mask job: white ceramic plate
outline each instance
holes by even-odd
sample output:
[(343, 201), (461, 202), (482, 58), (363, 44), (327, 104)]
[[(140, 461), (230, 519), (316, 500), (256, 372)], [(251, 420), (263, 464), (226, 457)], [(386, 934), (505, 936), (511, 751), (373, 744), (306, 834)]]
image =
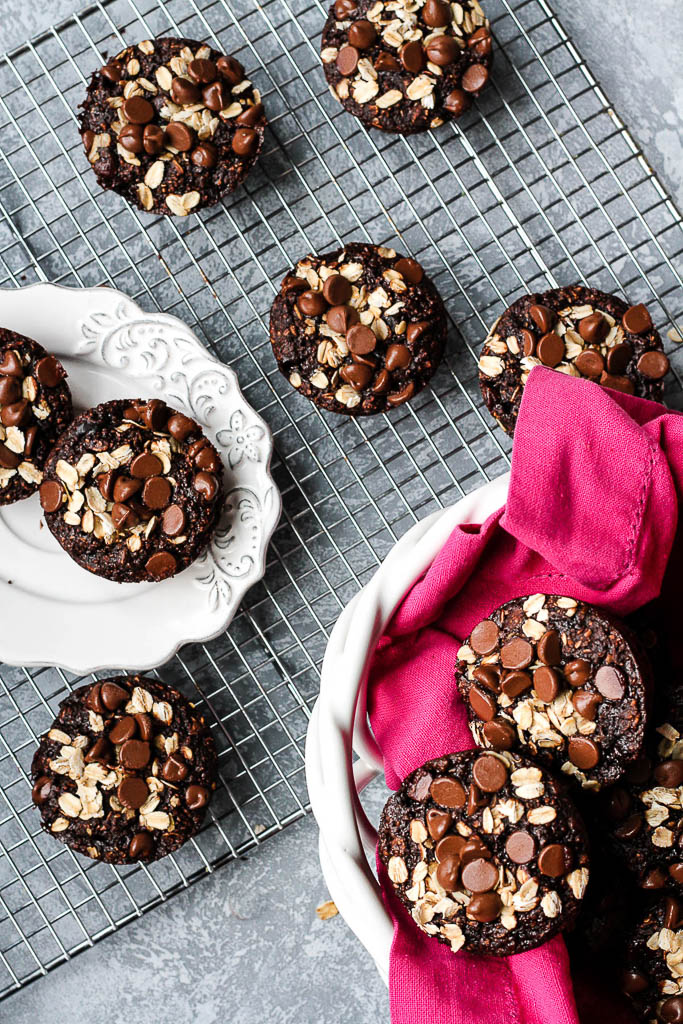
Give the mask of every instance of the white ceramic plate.
[(187, 326), (173, 316), (145, 312), (122, 293), (108, 288), (75, 289), (39, 284), (21, 289), (0, 290), (0, 325), (35, 339), (62, 361), (68, 372), (76, 412), (113, 398), (159, 398), (198, 421), (221, 455), (225, 466), (226, 508), (212, 544), (200, 559), (179, 575), (162, 583), (118, 584), (94, 576), (69, 559), (44, 524), (37, 495), (0, 510), (0, 601), (4, 612), (0, 632), (0, 661), (17, 665), (56, 665), (79, 674), (112, 667), (128, 670), (146, 670), (167, 661), (183, 643), (212, 639), (227, 627), (247, 589), (263, 576), (267, 546), (279, 518), (282, 500), (269, 472), (273, 441), (265, 422), (246, 404), (233, 371), (211, 355)]
[(322, 669), (320, 694), (309, 724), (306, 743), (306, 777), (313, 812), (320, 830), (319, 850), (322, 869), (330, 894), (345, 920), (372, 956), (383, 979), (388, 981), (393, 925), (374, 872), (376, 830), (365, 814), (358, 795), (383, 769), (382, 757), (368, 723), (366, 703), (367, 669), (377, 643), (405, 594), (429, 567), (456, 526), (465, 523), (481, 523), (506, 502), (509, 475), (486, 484), (451, 507), (436, 512), (414, 526), (396, 544), (368, 584), (346, 605), (329, 638)]

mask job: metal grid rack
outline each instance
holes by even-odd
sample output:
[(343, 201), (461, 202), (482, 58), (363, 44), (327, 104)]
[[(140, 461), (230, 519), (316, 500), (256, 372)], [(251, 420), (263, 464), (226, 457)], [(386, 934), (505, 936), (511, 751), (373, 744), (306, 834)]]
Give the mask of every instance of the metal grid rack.
[[(265, 580), (251, 591), (227, 633), (209, 644), (187, 646), (159, 673), (197, 702), (210, 721), (220, 753), (221, 785), (212, 806), (211, 821), (194, 843), (156, 865), (119, 869), (81, 859), (40, 831), (26, 778), (36, 741), (68, 688), (81, 682), (54, 670), (0, 668), (0, 996), (22, 986), (231, 858), (238, 856), (306, 812), (302, 746), (328, 632), (340, 610), (410, 524), (506, 470), (509, 444), (481, 408), (475, 359), (487, 326), (518, 293), (582, 279), (648, 304), (664, 335), (682, 312), (683, 292), (674, 264), (683, 250), (682, 220), (545, 0), (485, 0), (497, 44), (494, 82), (461, 124), (407, 140), (366, 132), (331, 99), (316, 52), (325, 9), (318, 0), (240, 0), (199, 3), (186, 0), (113, 0), (96, 4), (0, 60), (0, 287), (49, 280), (74, 287), (111, 283), (143, 305), (179, 315), (238, 373), (246, 397), (271, 425), (277, 446), (274, 473), (284, 499), (284, 514), (271, 546)], [(246, 184), (230, 201), (181, 222), (139, 214), (98, 188), (79, 141), (75, 116), (89, 72), (126, 43), (168, 32), (209, 40), (239, 57), (263, 95), (270, 123), (265, 152)], [(452, 321), (447, 356), (430, 389), (388, 416), (350, 423), (320, 413), (290, 389), (275, 367), (268, 340), (268, 312), (278, 282), (297, 257), (352, 238), (393, 245), (422, 262), (442, 292)], [(670, 386), (669, 403), (681, 404), (678, 380)], [(681, 371), (681, 349), (670, 353), (676, 371)]]

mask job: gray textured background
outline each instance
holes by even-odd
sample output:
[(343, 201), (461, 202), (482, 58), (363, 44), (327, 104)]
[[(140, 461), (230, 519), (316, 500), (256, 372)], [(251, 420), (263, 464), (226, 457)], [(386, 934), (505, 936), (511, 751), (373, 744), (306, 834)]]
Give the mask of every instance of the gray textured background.
[[(269, 841), (257, 854), (230, 865), (3, 1003), (0, 1018), (18, 1024), (68, 1019), (71, 1024), (96, 1024), (133, 1019), (138, 1024), (158, 1024), (163, 1020), (197, 1024), (268, 1022), (272, 1024), (371, 1024), (388, 1019), (387, 994), (363, 950), (339, 917), (323, 923), (316, 919), (315, 906), (327, 897), (318, 866), (315, 825), (309, 818)], [(635, 6), (631, 0), (604, 0), (597, 18), (594, 0), (555, 0), (554, 6), (576, 44), (676, 202), (683, 206), (683, 97), (679, 73), (683, 63), (683, 8), (666, 0)], [(57, 0), (45, 5), (0, 0), (0, 50), (8, 49), (75, 10), (72, 2)]]

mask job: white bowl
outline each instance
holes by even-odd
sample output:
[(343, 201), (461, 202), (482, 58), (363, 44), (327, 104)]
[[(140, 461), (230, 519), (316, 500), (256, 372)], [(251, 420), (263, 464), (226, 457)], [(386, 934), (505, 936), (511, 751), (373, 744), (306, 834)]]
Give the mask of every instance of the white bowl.
[(388, 980), (390, 950), (393, 936), (393, 923), (384, 905), (374, 870), (377, 833), (361, 806), (359, 794), (383, 768), (382, 757), (368, 723), (366, 700), (367, 669), (378, 641), (406, 593), (427, 570), (458, 523), (481, 523), (506, 502), (509, 474), (479, 488), (453, 506), (435, 513), (416, 525), (399, 540), (370, 581), (345, 608), (332, 631), (323, 663), (320, 692), (308, 729), (306, 745), (306, 775), (312, 809), (320, 830), (319, 850), (322, 870), (332, 898), (349, 926), (371, 954), (384, 981)]
[(223, 517), (211, 545), (199, 559), (179, 575), (160, 583), (119, 584), (93, 576), (70, 559), (44, 525), (38, 495), (0, 509), (0, 602), (4, 611), (0, 633), (0, 661), (15, 665), (56, 665), (80, 675), (113, 666), (126, 670), (145, 670), (165, 662), (186, 642), (209, 640), (226, 629), (247, 589), (263, 576), (267, 546), (279, 518), (282, 500), (269, 472), (273, 441), (266, 423), (245, 402), (234, 372), (210, 354), (184, 323), (172, 316), (145, 312), (122, 293), (109, 288), (75, 289), (40, 283), (23, 289), (0, 290), (0, 325), (31, 337), (55, 354), (67, 368), (76, 412), (114, 398), (159, 397), (196, 420), (216, 446), (224, 462), (227, 499)]

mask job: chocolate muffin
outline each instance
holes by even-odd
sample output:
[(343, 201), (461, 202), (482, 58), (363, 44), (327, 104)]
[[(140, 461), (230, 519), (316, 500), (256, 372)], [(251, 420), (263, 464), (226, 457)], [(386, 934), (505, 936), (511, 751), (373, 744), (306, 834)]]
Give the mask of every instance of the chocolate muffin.
[(216, 755), (213, 740), (205, 723), (182, 694), (160, 682), (137, 675), (113, 678), (78, 688), (63, 701), (53, 727), (42, 737), (32, 763), (33, 801), (40, 810), (43, 828), (80, 854), (111, 863), (123, 864), (139, 860), (154, 861), (176, 850), (199, 831), (215, 785)]
[(258, 90), (252, 85), (239, 61), (195, 40), (164, 37), (129, 46), (92, 75), (79, 121), (86, 154), (101, 187), (114, 190), (142, 210), (167, 215), (186, 216), (190, 211), (213, 205), (236, 188), (246, 178), (261, 149), (267, 120)]
[(361, 243), (349, 243), (343, 248), (321, 256), (310, 255), (299, 261), (285, 278), (271, 310), (270, 333), (274, 354), (281, 372), (298, 391), (324, 410), (351, 415), (364, 415), (387, 411), (407, 401), (422, 389), (434, 373), (442, 356), (446, 335), (446, 315), (438, 292), (417, 261), (398, 255), (393, 249)]
[(79, 415), (54, 447), (46, 463), (40, 498), (48, 527), (67, 553), (84, 569), (119, 583), (159, 580), (175, 575), (193, 562), (207, 546), (216, 527), (223, 504), (222, 463), (217, 452), (194, 421), (157, 399), (109, 401)]
[(540, 945), (574, 921), (589, 878), (586, 834), (581, 819), (564, 789), (547, 771), (514, 753), (470, 750), (433, 760), (410, 774), (385, 806), (380, 822), (378, 851), (399, 898), (409, 910), (418, 927), (456, 952), (460, 949), (499, 956), (523, 952)]
[(42, 483), (45, 461), (53, 443), (73, 418), (71, 394), (66, 380), (67, 374), (60, 362), (34, 340), (0, 327), (0, 505), (10, 504), (32, 495)]
[(479, 376), (482, 395), (490, 412), (507, 433), (513, 433), (525, 384), (532, 367), (543, 365), (571, 376), (587, 378), (609, 388), (655, 401), (662, 400), (662, 380), (669, 371), (669, 361), (662, 348), (662, 342), (644, 305), (629, 306), (618, 297), (579, 284), (523, 296), (512, 304), (494, 324), (484, 344), (479, 362)]
[(680, 1024), (683, 1020), (683, 972), (680, 967), (683, 960), (683, 925), (682, 908), (678, 899), (667, 895), (639, 912), (627, 938), (621, 982), (622, 990), (631, 1000), (640, 1020), (649, 1024)]
[(332, 5), (323, 31), (321, 56), (326, 77), (333, 95), (345, 108), (368, 126), (406, 135), (433, 128), (462, 115), (488, 82), (492, 58), (492, 42), (488, 20), (477, 0), (467, 0), (454, 4), (439, 0), (337, 0)]
[(575, 779), (583, 788), (596, 790), (619, 779), (642, 752), (651, 687), (649, 667), (634, 637), (622, 625), (602, 611), (570, 597), (536, 594), (508, 601), (476, 626), (458, 652), (455, 678), (468, 710), (473, 737), (480, 745), (497, 749), (516, 749)]

